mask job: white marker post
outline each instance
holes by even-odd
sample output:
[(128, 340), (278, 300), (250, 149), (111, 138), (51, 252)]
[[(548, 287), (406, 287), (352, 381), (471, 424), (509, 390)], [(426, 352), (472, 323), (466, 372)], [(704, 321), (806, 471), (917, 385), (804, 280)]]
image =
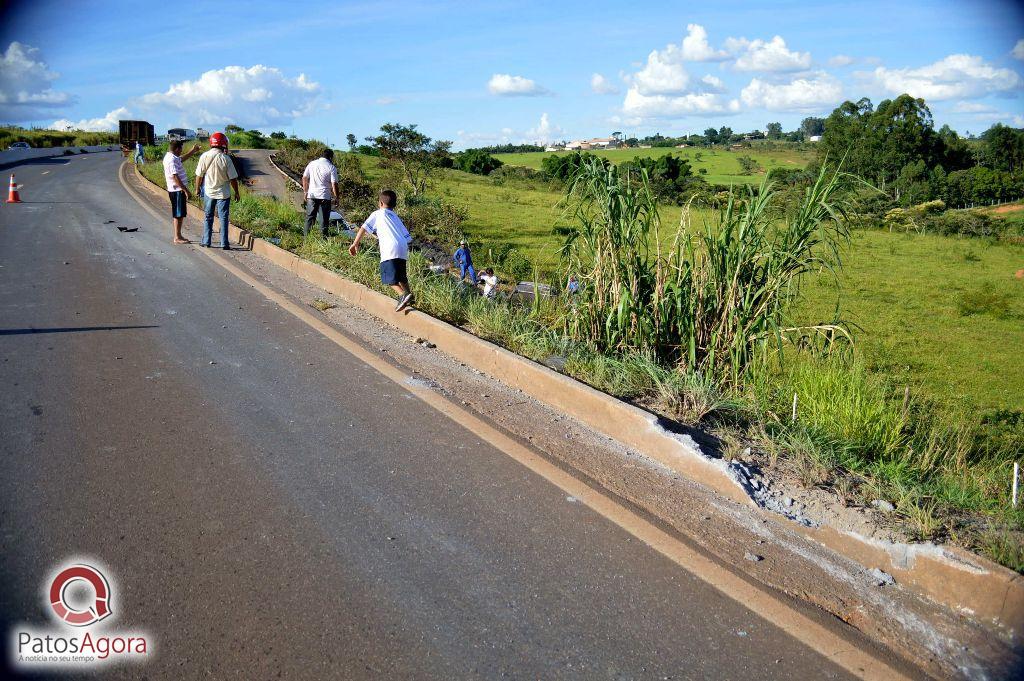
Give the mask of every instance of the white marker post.
[(1018, 489), (1019, 467), (1019, 463), (1014, 461), (1012, 487), (1012, 505), (1015, 509), (1018, 504)]
[(792, 407), (791, 423), (796, 423), (797, 413), (798, 397), (796, 392), (794, 392)]

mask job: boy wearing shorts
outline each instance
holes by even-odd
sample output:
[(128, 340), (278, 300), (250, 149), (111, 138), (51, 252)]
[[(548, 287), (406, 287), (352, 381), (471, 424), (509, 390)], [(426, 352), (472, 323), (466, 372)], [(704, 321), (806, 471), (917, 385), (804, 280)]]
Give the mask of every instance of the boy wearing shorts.
[(376, 234), (379, 243), (381, 263), (380, 270), (382, 283), (391, 286), (399, 295), (395, 311), (400, 312), (414, 303), (414, 297), (410, 290), (407, 277), (407, 262), (411, 235), (401, 219), (393, 212), (397, 202), (397, 195), (393, 190), (385, 189), (379, 193), (379, 209), (371, 214), (357, 232), (349, 250), (350, 254), (355, 256), (364, 233)]

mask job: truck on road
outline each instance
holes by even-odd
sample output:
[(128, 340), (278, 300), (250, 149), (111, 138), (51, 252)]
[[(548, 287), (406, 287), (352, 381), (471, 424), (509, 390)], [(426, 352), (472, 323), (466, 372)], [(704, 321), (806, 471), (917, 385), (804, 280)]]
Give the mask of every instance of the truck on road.
[(182, 128), (172, 128), (167, 131), (167, 138), (170, 140), (183, 140), (185, 141), (197, 139), (197, 133), (195, 130)]
[(125, 120), (119, 120), (119, 140), (123, 155), (128, 155), (137, 141), (141, 141), (145, 145), (150, 146), (154, 144), (154, 129), (153, 125), (145, 121)]

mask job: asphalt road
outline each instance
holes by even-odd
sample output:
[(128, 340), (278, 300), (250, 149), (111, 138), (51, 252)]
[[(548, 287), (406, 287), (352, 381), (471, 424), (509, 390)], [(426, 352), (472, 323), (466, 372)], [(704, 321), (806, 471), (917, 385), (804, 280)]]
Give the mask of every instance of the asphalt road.
[(301, 192), (289, 188), (285, 179), (269, 160), (270, 150), (236, 150), (233, 154), (242, 160), (246, 176), (250, 183), (250, 190), (256, 193), (277, 197), (283, 200), (293, 199), (296, 205), (300, 204)]
[[(276, 307), (191, 247), (170, 246), (170, 224), (157, 224), (123, 190), (116, 177), (119, 154), (94, 154), (17, 166), (25, 204), (0, 206), (0, 510), (3, 576), (0, 601), (5, 638), (17, 622), (46, 626), (45, 580), (66, 561), (89, 556), (112, 573), (114, 628), (145, 630), (154, 640), (154, 655), (145, 666), (109, 668), (103, 677), (190, 678), (623, 678), (803, 679), (844, 677), (830, 662), (536, 476)], [(106, 220), (141, 229), (124, 234)]]

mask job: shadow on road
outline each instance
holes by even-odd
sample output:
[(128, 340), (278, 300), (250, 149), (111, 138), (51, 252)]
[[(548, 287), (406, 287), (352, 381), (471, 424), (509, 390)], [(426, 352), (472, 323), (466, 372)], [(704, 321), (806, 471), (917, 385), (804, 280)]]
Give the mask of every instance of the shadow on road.
[(69, 157), (60, 156), (56, 157), (48, 157), (25, 159), (18, 161), (13, 161), (0, 163), (0, 169), (4, 169), (25, 166), (67, 165), (70, 161)]

